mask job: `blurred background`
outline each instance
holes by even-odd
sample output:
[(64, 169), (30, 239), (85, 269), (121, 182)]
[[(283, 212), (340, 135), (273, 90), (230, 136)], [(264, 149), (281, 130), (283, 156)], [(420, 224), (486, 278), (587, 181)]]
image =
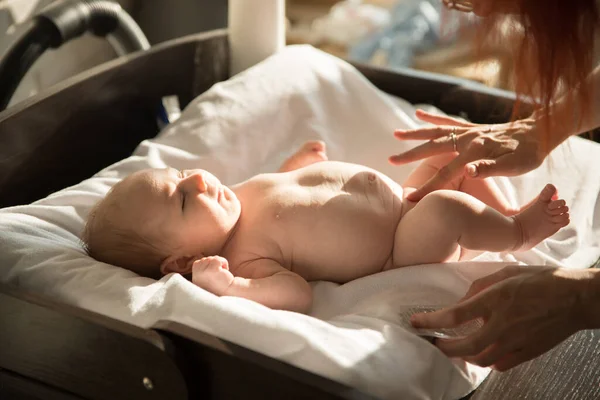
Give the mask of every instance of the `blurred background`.
[[(310, 44), (322, 50), (345, 59), (391, 68), (411, 68), (469, 79), (497, 88), (510, 89), (510, 61), (501, 48), (485, 48), (474, 51), (470, 37), (459, 34), (459, 29), (475, 22), (471, 16), (445, 10), (440, 0), (286, 0), (287, 32), (287, 44)], [(119, 0), (120, 5), (137, 21), (152, 45), (189, 34), (227, 27), (227, 0)], [(11, 105), (67, 78), (116, 57), (112, 47), (103, 39), (87, 35), (54, 50), (47, 51), (34, 65), (25, 77), (13, 98)], [(22, 31), (27, 20), (52, 0), (0, 0), (0, 54), (4, 54), (8, 47)]]
[(510, 89), (510, 60), (501, 48), (482, 47), (475, 50), (472, 38), (465, 32), (470, 25), (476, 23), (475, 16), (447, 10), (439, 0), (287, 0), (288, 33), (287, 38), (288, 43), (309, 43), (323, 50), (344, 58), (390, 68), (411, 68), (455, 76), (477, 81), (492, 87)]

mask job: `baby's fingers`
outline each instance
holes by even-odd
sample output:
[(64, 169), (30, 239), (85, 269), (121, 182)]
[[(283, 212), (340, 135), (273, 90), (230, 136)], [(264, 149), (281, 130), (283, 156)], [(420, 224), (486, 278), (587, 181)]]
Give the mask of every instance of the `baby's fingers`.
[(209, 262), (208, 268), (217, 269), (221, 268), (224, 269), (228, 270), (229, 268), (228, 262), (225, 258), (218, 256), (212, 256), (206, 258)]

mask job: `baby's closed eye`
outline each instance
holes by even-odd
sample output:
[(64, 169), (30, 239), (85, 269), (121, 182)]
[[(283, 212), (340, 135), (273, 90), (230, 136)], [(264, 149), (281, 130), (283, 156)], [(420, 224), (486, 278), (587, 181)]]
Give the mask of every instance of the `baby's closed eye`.
[[(185, 190), (180, 186), (182, 185), (178, 185), (181, 201), (181, 209), (183, 213), (185, 211), (186, 195)], [(177, 173), (179, 179), (183, 179), (187, 176), (185, 176), (185, 172), (181, 170), (178, 170)]]

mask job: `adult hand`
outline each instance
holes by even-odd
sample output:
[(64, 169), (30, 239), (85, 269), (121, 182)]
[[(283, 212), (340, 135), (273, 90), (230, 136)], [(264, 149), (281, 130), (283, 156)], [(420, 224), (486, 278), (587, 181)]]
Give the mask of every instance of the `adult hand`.
[(471, 363), (483, 366), (493, 366), (496, 370), (503, 371), (543, 354), (579, 330), (586, 329), (588, 324), (586, 307), (582, 303), (590, 276), (590, 272), (586, 270), (568, 270), (542, 266), (520, 266), (512, 265), (474, 282), (465, 296), (455, 305), (435, 312), (415, 314), (410, 320), (415, 328), (452, 328), (469, 321), (481, 318), (484, 322), (483, 326), (473, 333), (461, 339), (437, 339), (436, 344), (448, 357), (460, 357)]
[(473, 178), (483, 178), (491, 176), (516, 176), (532, 170), (539, 166), (547, 155), (542, 146), (539, 132), (534, 119), (523, 119), (511, 123), (492, 125), (481, 125), (464, 122), (454, 118), (435, 115), (418, 109), (416, 115), (419, 119), (437, 126), (420, 128), (409, 130), (397, 130), (394, 134), (399, 140), (428, 140), (427, 142), (403, 153), (389, 157), (391, 164), (399, 165), (416, 161), (435, 155), (454, 152), (454, 142), (450, 134), (455, 133), (457, 157), (447, 165), (439, 170), (429, 181), (408, 196), (410, 201), (417, 201), (430, 192), (440, 188), (446, 183), (461, 175)]

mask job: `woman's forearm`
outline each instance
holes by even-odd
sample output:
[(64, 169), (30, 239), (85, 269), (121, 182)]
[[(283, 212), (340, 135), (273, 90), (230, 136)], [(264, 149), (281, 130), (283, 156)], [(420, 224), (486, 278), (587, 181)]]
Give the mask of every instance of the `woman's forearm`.
[[(551, 105), (551, 111), (548, 115), (550, 119), (550, 131), (548, 137), (549, 151), (554, 149), (569, 137), (573, 135), (578, 135), (592, 130), (600, 126), (600, 113), (595, 111), (600, 109), (600, 66), (595, 68), (588, 78), (583, 84), (590, 88), (591, 104), (584, 104), (577, 89), (563, 96)], [(546, 121), (546, 117), (543, 111), (534, 112), (533, 118), (538, 122), (535, 124), (543, 128)]]

